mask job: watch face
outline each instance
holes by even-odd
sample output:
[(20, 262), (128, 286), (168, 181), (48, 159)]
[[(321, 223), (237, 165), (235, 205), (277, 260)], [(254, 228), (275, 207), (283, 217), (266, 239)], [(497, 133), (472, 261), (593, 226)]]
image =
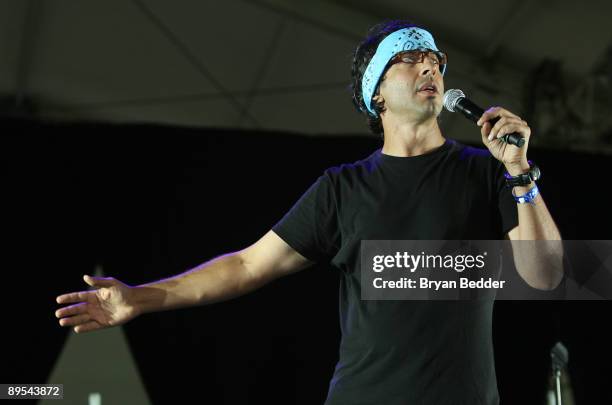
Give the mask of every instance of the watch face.
[(525, 186), (530, 184), (532, 180), (531, 179), (530, 173), (526, 173), (520, 176), (520, 185)]
[(538, 166), (534, 166), (530, 172), (529, 173), (530, 176), (532, 181), (535, 181), (539, 179), (540, 177), (540, 170)]

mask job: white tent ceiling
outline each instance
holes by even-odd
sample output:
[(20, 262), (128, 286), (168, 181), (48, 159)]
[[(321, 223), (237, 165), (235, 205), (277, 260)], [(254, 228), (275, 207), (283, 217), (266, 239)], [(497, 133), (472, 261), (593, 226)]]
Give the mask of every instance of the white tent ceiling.
[[(352, 108), (348, 88), (352, 51), (370, 26), (387, 18), (408, 18), (429, 28), (437, 38), (438, 46), (450, 54), (446, 88), (459, 87), (484, 106), (496, 104), (521, 112), (525, 79), (545, 57), (562, 62), (569, 86), (582, 84), (605, 60), (612, 38), (609, 22), (611, 6), (605, 1), (531, 1), (401, 2), (397, 0), (369, 1), (325, 1), (291, 2), (287, 0), (224, 1), (168, 0), (1, 0), (0, 5), (0, 88), (5, 106), (25, 100), (33, 103), (40, 118), (126, 122), (156, 122), (176, 125), (268, 129), (314, 134), (368, 134), (364, 120)], [(445, 130), (457, 139), (480, 139), (472, 126), (454, 113), (444, 122)]]

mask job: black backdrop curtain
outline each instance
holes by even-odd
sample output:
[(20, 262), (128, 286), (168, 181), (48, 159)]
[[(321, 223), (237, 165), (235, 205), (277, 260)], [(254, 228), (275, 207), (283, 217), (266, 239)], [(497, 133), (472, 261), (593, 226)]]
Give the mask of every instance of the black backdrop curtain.
[[(310, 137), (297, 134), (210, 129), (193, 129), (151, 125), (61, 124), (3, 121), (0, 139), (1, 200), (3, 312), (3, 382), (45, 383), (69, 331), (56, 325), (54, 296), (65, 292), (85, 289), (81, 274), (92, 274), (94, 266), (101, 263), (106, 273), (132, 285), (180, 273), (216, 256), (246, 247), (264, 234), (284, 214), (325, 168), (365, 157), (382, 144), (376, 137)], [(146, 315), (123, 326), (150, 398), (157, 404), (193, 402), (194, 396), (219, 404), (281, 403), (322, 404), (338, 353), (338, 274), (328, 264), (323, 264), (275, 282), (247, 296), (214, 305)], [(611, 306), (608, 302), (497, 302), (495, 307), (494, 338), (498, 382), (502, 403), (542, 403), (549, 365), (549, 348), (560, 338), (570, 350), (571, 375), (578, 403), (611, 403), (612, 397), (605, 391), (610, 372), (600, 370), (611, 356), (606, 345), (612, 336), (606, 324)], [(611, 239), (607, 174), (610, 157), (532, 149), (528, 155), (543, 168), (540, 189), (565, 239)]]

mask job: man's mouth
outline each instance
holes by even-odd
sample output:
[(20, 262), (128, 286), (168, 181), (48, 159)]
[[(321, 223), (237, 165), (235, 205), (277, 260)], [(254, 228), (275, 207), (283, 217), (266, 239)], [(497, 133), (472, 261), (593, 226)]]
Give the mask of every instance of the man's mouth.
[(436, 94), (437, 92), (437, 88), (435, 84), (431, 83), (426, 83), (420, 86), (418, 92), (424, 92), (427, 94)]

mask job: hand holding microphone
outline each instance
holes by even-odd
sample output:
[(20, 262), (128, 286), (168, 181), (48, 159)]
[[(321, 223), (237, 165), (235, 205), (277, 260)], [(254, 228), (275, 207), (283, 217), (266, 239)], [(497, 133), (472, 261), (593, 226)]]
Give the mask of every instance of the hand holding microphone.
[[(444, 93), (443, 103), (446, 109), (452, 112), (459, 111), (467, 118), (477, 123), (484, 113), (484, 110), (469, 100), (461, 90), (457, 89), (450, 89)], [(499, 139), (508, 144), (514, 145), (520, 148), (525, 144), (525, 139), (521, 134), (514, 132), (513, 133), (505, 134), (501, 137)], [(500, 116), (489, 120), (492, 127), (500, 120)]]

